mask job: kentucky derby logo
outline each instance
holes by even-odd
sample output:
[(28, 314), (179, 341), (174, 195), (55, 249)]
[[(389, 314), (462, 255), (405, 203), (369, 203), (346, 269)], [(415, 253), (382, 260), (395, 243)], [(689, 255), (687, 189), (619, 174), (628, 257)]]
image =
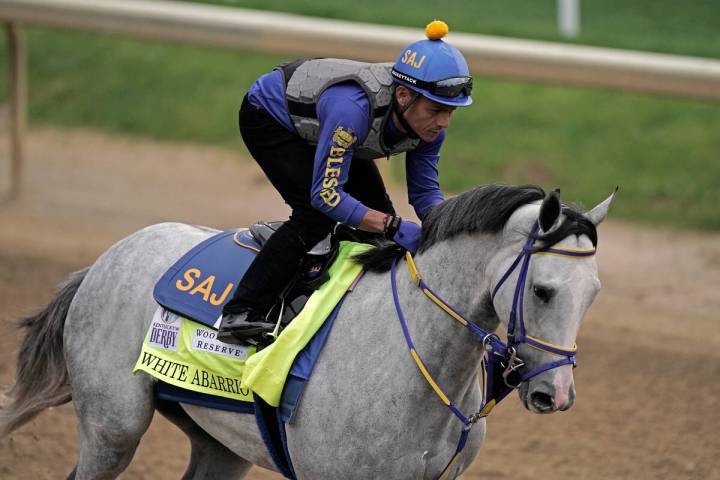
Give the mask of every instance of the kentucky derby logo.
[(160, 317), (162, 321), (166, 323), (167, 324), (171, 324), (175, 322), (177, 320), (178, 316), (175, 314), (167, 310), (163, 309)]
[(151, 346), (167, 350), (176, 351), (182, 322), (178, 322), (180, 325), (171, 325), (180, 317), (163, 309), (158, 309), (155, 314), (151, 324), (147, 342)]

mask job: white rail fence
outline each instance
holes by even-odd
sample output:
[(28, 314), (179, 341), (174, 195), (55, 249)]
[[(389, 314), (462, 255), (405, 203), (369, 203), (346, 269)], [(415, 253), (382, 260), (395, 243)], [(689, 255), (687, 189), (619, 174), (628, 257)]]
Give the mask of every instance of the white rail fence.
[[(0, 22), (5, 23), (9, 53), (9, 83), (11, 108), (12, 152), (6, 192), (14, 196), (19, 188), (21, 174), (26, 103), (26, 56), (21, 27), (27, 25), (95, 31), (148, 39), (165, 40), (237, 49), (319, 56), (336, 56), (373, 61), (393, 60), (401, 48), (423, 36), (422, 30), (315, 18), (210, 5), (152, 0), (0, 0)], [(720, 61), (716, 60), (494, 37), (450, 32), (448, 39), (463, 52), (475, 74), (639, 91), (720, 101)]]

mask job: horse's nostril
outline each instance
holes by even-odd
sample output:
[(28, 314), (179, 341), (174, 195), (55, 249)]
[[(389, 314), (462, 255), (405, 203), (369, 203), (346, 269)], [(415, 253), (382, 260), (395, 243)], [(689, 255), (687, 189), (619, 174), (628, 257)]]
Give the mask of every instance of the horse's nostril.
[(540, 392), (533, 392), (531, 395), (531, 402), (534, 407), (539, 411), (544, 412), (553, 411), (553, 404), (554, 400), (552, 396), (546, 393)]

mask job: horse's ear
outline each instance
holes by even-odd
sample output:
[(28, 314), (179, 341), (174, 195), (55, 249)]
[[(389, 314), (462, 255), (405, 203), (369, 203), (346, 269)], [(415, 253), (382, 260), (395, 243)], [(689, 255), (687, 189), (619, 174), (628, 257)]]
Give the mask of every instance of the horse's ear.
[(559, 188), (547, 194), (541, 205), (539, 215), (539, 224), (543, 233), (549, 232), (557, 222), (560, 216), (561, 211), (560, 192)]
[(620, 187), (616, 186), (613, 192), (602, 202), (595, 207), (584, 215), (587, 217), (596, 227), (606, 218), (609, 208), (612, 203), (617, 192)]

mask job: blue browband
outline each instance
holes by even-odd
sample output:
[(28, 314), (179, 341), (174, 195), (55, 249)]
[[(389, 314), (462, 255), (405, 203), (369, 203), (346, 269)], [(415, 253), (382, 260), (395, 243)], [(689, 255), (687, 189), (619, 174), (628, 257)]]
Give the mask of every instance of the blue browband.
[[(392, 291), (396, 309), (403, 333), (411, 355), (424, 377), (441, 400), (464, 425), (455, 453), (438, 478), (443, 480), (459, 457), (465, 446), (470, 429), (479, 419), (487, 416), (496, 405), (523, 382), (545, 371), (569, 364), (575, 366), (576, 344), (571, 349), (555, 345), (526, 334), (522, 308), (525, 287), (531, 254), (549, 254), (582, 258), (594, 255), (596, 250), (576, 250), (534, 246), (539, 229), (536, 222), (521, 252), (493, 290), (492, 298), (517, 267), (521, 266), (514, 293), (512, 307), (508, 322), (508, 344), (503, 343), (495, 333), (486, 331), (471, 322), (449, 305), (423, 281), (410, 253), (406, 252), (405, 256), (411, 278), (424, 294), (450, 316), (467, 328), (471, 334), (480, 339), (485, 350), (485, 355), (482, 361), (482, 403), (478, 412), (469, 416), (464, 415), (436, 383), (428, 371), (417, 352), (409, 332), (399, 301), (396, 282), (396, 267), (400, 257), (394, 260), (391, 267), (391, 279)], [(544, 364), (520, 375), (520, 370), (525, 364), (517, 355), (517, 346), (522, 343), (541, 351), (562, 357), (558, 360)], [(518, 331), (516, 335), (515, 329), (517, 325)]]

